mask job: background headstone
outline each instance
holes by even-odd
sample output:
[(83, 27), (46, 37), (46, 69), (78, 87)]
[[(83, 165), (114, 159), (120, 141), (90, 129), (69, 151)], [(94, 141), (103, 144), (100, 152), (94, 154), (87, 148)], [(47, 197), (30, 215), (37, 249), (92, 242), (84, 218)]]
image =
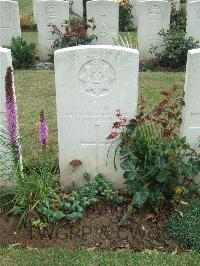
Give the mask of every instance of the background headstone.
[(184, 90), (185, 92), (185, 106), (183, 112), (182, 120), (181, 133), (182, 136), (186, 136), (187, 142), (193, 147), (191, 148), (197, 149), (198, 147), (198, 143), (197, 139), (200, 135), (200, 85), (199, 87), (200, 81), (200, 49), (194, 49), (189, 51), (188, 50), (187, 63), (186, 71), (185, 86)]
[(52, 35), (51, 30), (52, 32), (52, 28), (47, 25), (51, 24), (55, 25), (61, 30), (62, 30), (61, 26), (65, 20), (69, 20), (69, 3), (65, 1), (61, 0), (45, 0), (43, 1), (39, 1), (37, 4), (37, 17), (38, 33), (39, 55), (41, 61), (45, 61), (48, 60), (48, 54), (49, 54), (54, 41), (54, 40), (59, 37), (55, 35)]
[[(96, 27), (95, 32), (98, 38), (94, 43), (95, 44), (103, 44), (112, 45), (118, 42), (119, 26), (119, 3), (115, 1), (101, 1), (96, 0), (92, 1), (88, 1), (87, 4), (87, 18), (88, 20), (92, 18), (94, 18), (95, 23)], [(94, 32), (90, 30), (88, 32), (89, 34), (93, 34)]]
[(0, 2), (0, 46), (8, 46), (10, 43), (12, 38), (15, 37), (21, 36), (20, 22), (19, 13), (18, 3), (16, 1), (12, 1), (2, 0)]
[(141, 57), (151, 57), (150, 53), (149, 55), (149, 50), (153, 44), (153, 46), (157, 46), (159, 47), (158, 51), (161, 51), (162, 49), (161, 45), (163, 44), (162, 39), (158, 34), (162, 29), (167, 30), (169, 29), (170, 23), (171, 5), (169, 2), (160, 0), (156, 0), (154, 1), (143, 1), (139, 2), (137, 11), (138, 13), (138, 48)]
[[(137, 112), (138, 82), (138, 76), (139, 54), (137, 50), (116, 46), (93, 45), (89, 46), (82, 46), (62, 49), (55, 52), (55, 67), (56, 89), (59, 156), (59, 161), (61, 176), (61, 181), (63, 185), (69, 184), (73, 181), (80, 185), (83, 181), (82, 175), (85, 170), (93, 175), (101, 172), (107, 178), (113, 182), (116, 187), (120, 187), (124, 181), (118, 164), (118, 172), (115, 171), (113, 164), (114, 152), (116, 145), (112, 148), (107, 161), (107, 153), (110, 145), (106, 139), (112, 130), (112, 124), (116, 119), (115, 115), (116, 109), (120, 109), (122, 114), (128, 119), (134, 118)], [(69, 164), (74, 159), (82, 160), (83, 165), (74, 171)]]
[(200, 1), (195, 1), (187, 4), (187, 36), (190, 37), (190, 36), (194, 38), (195, 40), (200, 42)]

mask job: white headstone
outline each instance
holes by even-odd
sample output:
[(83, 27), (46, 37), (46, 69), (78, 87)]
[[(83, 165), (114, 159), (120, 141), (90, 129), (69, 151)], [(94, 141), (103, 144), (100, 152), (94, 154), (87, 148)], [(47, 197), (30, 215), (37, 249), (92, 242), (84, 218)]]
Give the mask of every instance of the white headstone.
[(15, 37), (21, 36), (20, 22), (19, 13), (18, 3), (14, 1), (1, 0), (0, 3), (0, 46), (8, 46), (10, 43), (12, 38)]
[(40, 60), (44, 61), (48, 60), (48, 54), (49, 54), (55, 39), (59, 37), (54, 34), (52, 34), (52, 28), (48, 26), (51, 25), (49, 24), (55, 25), (62, 31), (61, 25), (62, 25), (65, 20), (69, 20), (69, 3), (65, 1), (61, 0), (42, 0), (44, 1), (39, 1), (37, 4), (37, 16), (38, 34), (39, 54)]
[(187, 36), (190, 37), (190, 36), (194, 38), (195, 40), (200, 42), (200, 1), (195, 1), (187, 4)]
[(77, 14), (82, 17), (83, 17), (83, 0), (71, 0), (72, 6), (72, 10)]
[[(95, 34), (96, 34), (98, 38), (96, 42), (93, 44), (102, 44), (111, 45), (115, 44), (118, 40), (119, 28), (119, 3), (115, 1), (109, 1), (103, 0), (101, 1), (96, 0), (92, 1), (88, 1), (87, 4), (87, 18), (88, 20), (92, 18), (94, 19), (96, 28), (95, 30)], [(89, 34), (93, 34), (94, 32), (90, 30), (89, 29)]]
[[(5, 77), (7, 70), (8, 66), (12, 67), (11, 51), (8, 49), (0, 47), (0, 129), (4, 128), (3, 129), (5, 132), (6, 120), (6, 111), (5, 104), (6, 106), (5, 85)], [(2, 180), (6, 179), (12, 172), (11, 171), (11, 167), (13, 163), (11, 151), (2, 144), (2, 139), (0, 139), (0, 160), (1, 158), (0, 165), (0, 185), (2, 185)], [(15, 93), (14, 85), (13, 83), (13, 88)], [(2, 162), (2, 157), (4, 161), (5, 160), (6, 161)], [(14, 80), (13, 78), (13, 82), (14, 84)]]
[(190, 3), (194, 1), (195, 0), (186, 0), (186, 12), (187, 10), (188, 3)]
[(153, 44), (153, 46), (158, 46), (160, 51), (163, 49), (160, 47), (163, 43), (162, 39), (158, 34), (162, 29), (167, 30), (169, 29), (170, 23), (171, 5), (170, 3), (166, 1), (158, 0), (153, 1), (149, 0), (150, 1), (143, 1), (139, 2), (138, 9), (138, 48), (141, 57), (151, 57), (150, 53), (149, 55), (149, 50)]
[[(62, 49), (55, 52), (55, 68), (56, 88), (57, 110), (58, 137), (59, 149), (59, 161), (61, 176), (61, 182), (65, 185), (73, 181), (77, 182), (81, 184), (83, 180), (82, 175), (85, 170), (93, 175), (101, 172), (107, 178), (113, 182), (116, 187), (121, 187), (123, 180), (118, 164), (118, 172), (115, 171), (113, 164), (114, 152), (116, 145), (112, 148), (107, 162), (107, 153), (110, 146), (106, 140), (107, 136), (111, 133), (113, 123), (116, 119), (115, 115), (116, 109), (120, 109), (122, 114), (128, 119), (134, 118), (137, 112), (138, 82), (138, 75), (139, 55), (138, 51), (128, 48), (114, 46), (94, 45), (89, 46), (82, 46)], [(83, 165), (78, 169), (72, 172), (72, 167), (68, 164), (75, 159), (81, 160)]]
[(191, 148), (197, 149), (198, 147), (198, 143), (197, 139), (200, 135), (200, 85), (199, 87), (200, 81), (200, 49), (194, 49), (189, 51), (188, 50), (187, 62), (186, 73), (185, 86), (184, 90), (185, 92), (185, 106), (183, 112), (182, 120), (181, 133), (182, 136), (186, 136), (187, 142), (193, 147)]

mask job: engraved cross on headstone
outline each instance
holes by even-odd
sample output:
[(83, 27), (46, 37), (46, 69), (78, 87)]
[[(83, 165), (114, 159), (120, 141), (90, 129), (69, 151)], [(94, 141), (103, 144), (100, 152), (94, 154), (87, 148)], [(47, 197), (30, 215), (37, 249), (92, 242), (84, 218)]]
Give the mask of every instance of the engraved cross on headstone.
[(97, 105), (98, 100), (93, 101), (94, 107), (94, 115), (91, 115), (92, 121), (89, 122), (88, 126), (92, 131), (91, 142), (87, 137), (81, 141), (81, 145), (86, 147), (90, 146), (95, 148), (95, 171), (97, 175), (101, 170), (100, 161), (102, 165), (102, 156), (105, 156), (105, 161), (106, 159), (106, 154), (108, 150), (106, 147), (105, 148), (105, 152), (103, 148), (105, 146), (109, 146), (111, 144), (106, 140), (107, 136), (106, 133), (107, 135), (106, 129), (110, 130), (110, 128), (112, 125), (112, 116), (111, 118), (109, 113), (105, 118), (103, 115), (104, 114), (100, 114), (98, 109), (98, 103)]
[(100, 133), (99, 135), (101, 125), (96, 123), (94, 126), (95, 141), (87, 142), (89, 141), (82, 141), (81, 144), (83, 146), (95, 146), (95, 165), (96, 163), (95, 168), (96, 174), (98, 174), (101, 170), (99, 164), (100, 159), (100, 155), (101, 149), (99, 148), (106, 145), (110, 145), (110, 143), (106, 142), (106, 135), (105, 137), (105, 141), (100, 140), (100, 135), (99, 137)]

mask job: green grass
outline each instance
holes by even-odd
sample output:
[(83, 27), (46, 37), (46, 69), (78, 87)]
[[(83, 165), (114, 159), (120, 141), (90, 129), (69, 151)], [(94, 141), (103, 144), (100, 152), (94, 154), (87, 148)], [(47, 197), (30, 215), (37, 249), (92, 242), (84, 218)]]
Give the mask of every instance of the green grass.
[[(32, 161), (38, 157), (38, 125), (39, 113), (42, 108), (44, 108), (47, 120), (49, 125), (50, 137), (49, 145), (53, 160), (57, 160), (57, 154), (58, 150), (57, 145), (57, 136), (55, 91), (54, 76), (54, 71), (18, 70), (15, 73), (15, 80), (17, 99), (20, 128), (22, 142), (25, 158), (26, 158)], [(146, 100), (146, 108), (147, 110), (151, 109), (156, 102), (158, 102), (161, 97), (160, 92), (165, 89), (169, 88), (176, 83), (180, 92), (183, 88), (184, 80), (184, 73), (164, 72), (148, 72), (140, 74), (139, 83), (139, 93), (145, 96)]]
[(166, 265), (195, 266), (200, 265), (200, 254), (193, 252), (184, 253), (179, 255), (163, 253), (155, 251), (139, 253), (123, 252), (109, 252), (105, 251), (97, 252), (81, 250), (72, 250), (52, 248), (48, 249), (36, 250), (31, 250), (8, 248), (2, 248), (0, 251), (0, 266), (11, 266), (15, 265), (32, 266), (42, 265), (55, 266), (59, 265), (82, 266), (112, 266), (133, 265), (148, 266), (150, 265), (155, 266), (159, 266)]
[(18, 0), (19, 6), (20, 14), (28, 14), (32, 12), (32, 0)]
[(38, 129), (39, 113), (42, 108), (45, 110), (45, 114), (49, 125), (50, 135), (50, 141), (49, 147), (53, 157), (56, 159), (57, 149), (57, 140), (56, 117), (55, 89), (54, 80), (54, 75), (53, 71), (42, 71), (25, 70), (21, 71), (15, 71), (15, 83), (17, 94), (18, 113), (19, 117), (21, 138), (23, 148), (24, 156), (31, 161), (37, 158), (38, 152), (37, 153), (38, 145)]
[(22, 32), (22, 37), (26, 42), (31, 43), (35, 43), (36, 47), (36, 51), (38, 55), (38, 33), (36, 32)]

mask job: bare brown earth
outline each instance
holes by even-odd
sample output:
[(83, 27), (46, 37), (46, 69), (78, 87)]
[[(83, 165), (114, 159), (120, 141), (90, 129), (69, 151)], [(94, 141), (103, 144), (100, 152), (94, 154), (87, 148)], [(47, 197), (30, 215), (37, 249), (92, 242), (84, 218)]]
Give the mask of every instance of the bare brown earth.
[(141, 251), (145, 249), (153, 249), (169, 251), (181, 248), (173, 241), (164, 229), (164, 217), (152, 218), (147, 211), (138, 212), (131, 216), (123, 226), (118, 226), (119, 217), (121, 217), (124, 207), (114, 206), (103, 201), (94, 206), (89, 208), (87, 212), (81, 220), (77, 222), (63, 222), (55, 226), (49, 232), (45, 231), (41, 232), (37, 231), (32, 231), (25, 229), (17, 229), (18, 219), (11, 221), (11, 218), (5, 213), (0, 214), (0, 245), (10, 245), (26, 247), (40, 247), (55, 246), (73, 248), (71, 249), (80, 247), (90, 249), (105, 249), (109, 250), (130, 249), (136, 251)]

